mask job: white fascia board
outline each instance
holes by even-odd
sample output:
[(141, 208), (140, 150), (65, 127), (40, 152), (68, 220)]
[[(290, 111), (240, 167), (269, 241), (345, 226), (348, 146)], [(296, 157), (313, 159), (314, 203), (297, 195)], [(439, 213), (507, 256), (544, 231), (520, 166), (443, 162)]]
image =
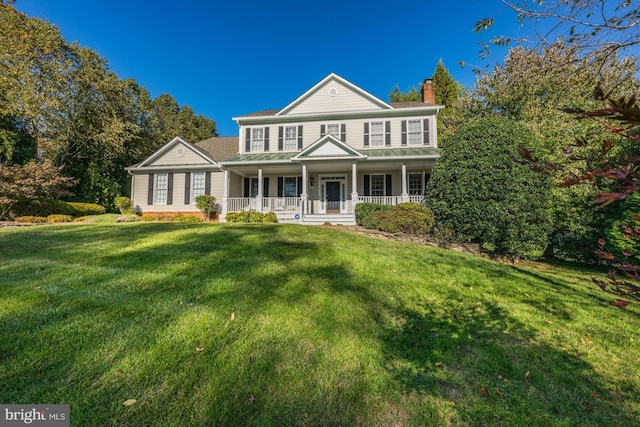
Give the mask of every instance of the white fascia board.
[(173, 145), (177, 143), (182, 143), (203, 159), (209, 162), (214, 165), (218, 165), (217, 162), (206, 155), (198, 148), (179, 137), (175, 137), (168, 143), (156, 151), (150, 156), (139, 164), (136, 168), (147, 167), (145, 165), (151, 162), (162, 155)]
[(133, 173), (141, 173), (141, 174), (152, 171), (192, 171), (190, 170), (199, 171), (203, 170), (205, 171), (209, 170), (214, 169), (222, 170), (221, 164), (215, 163), (214, 164), (202, 165), (169, 165), (147, 166), (143, 166), (127, 167), (123, 169)]
[(345, 119), (361, 118), (366, 119), (372, 118), (399, 117), (406, 116), (408, 117), (436, 114), (444, 107), (439, 106), (432, 106), (405, 108), (386, 110), (371, 110), (347, 112), (316, 113), (280, 116), (269, 116), (239, 117), (233, 118), (240, 126), (254, 124), (264, 124), (313, 121)]

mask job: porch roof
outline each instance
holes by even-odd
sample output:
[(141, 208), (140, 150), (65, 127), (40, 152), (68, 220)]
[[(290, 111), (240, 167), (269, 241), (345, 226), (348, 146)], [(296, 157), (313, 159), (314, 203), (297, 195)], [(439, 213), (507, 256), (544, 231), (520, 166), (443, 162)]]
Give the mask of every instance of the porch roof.
[[(369, 149), (363, 149), (356, 151), (367, 157), (363, 158), (353, 158), (361, 161), (379, 161), (404, 159), (408, 160), (415, 159), (437, 159), (440, 155), (440, 149), (432, 147), (405, 147), (401, 148)], [(258, 164), (291, 164), (294, 157), (298, 156), (301, 152), (255, 153), (239, 154), (219, 162), (223, 165)]]

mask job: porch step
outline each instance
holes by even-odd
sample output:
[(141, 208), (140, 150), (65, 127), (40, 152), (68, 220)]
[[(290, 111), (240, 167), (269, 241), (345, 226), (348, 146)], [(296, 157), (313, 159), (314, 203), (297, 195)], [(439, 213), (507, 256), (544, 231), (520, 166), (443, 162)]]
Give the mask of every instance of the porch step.
[(355, 225), (355, 214), (308, 214), (303, 217), (302, 224), (305, 225), (324, 225), (325, 223), (329, 223), (333, 225)]

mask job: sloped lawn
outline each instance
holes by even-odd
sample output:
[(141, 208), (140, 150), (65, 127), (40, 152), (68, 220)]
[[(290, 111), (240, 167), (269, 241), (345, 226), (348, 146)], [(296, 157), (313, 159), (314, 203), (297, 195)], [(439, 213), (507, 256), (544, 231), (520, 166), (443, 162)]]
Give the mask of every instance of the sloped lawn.
[[(597, 290), (589, 281), (594, 272), (531, 263), (509, 266), (444, 250), (359, 236), (341, 230), (281, 225), (185, 224), (136, 223), (33, 227), (0, 230), (0, 403), (70, 403), (73, 426), (207, 425), (364, 425), (592, 426), (640, 424), (640, 309), (634, 304), (622, 309), (610, 305), (614, 298)], [(122, 403), (135, 398), (131, 406)]]

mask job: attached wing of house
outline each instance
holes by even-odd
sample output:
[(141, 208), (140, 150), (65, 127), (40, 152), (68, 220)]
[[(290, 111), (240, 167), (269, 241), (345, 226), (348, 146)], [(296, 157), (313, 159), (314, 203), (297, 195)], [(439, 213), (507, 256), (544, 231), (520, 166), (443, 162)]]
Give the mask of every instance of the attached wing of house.
[(142, 212), (175, 211), (194, 211), (193, 199), (196, 194), (214, 194), (220, 203), (221, 219), (229, 212), (248, 210), (275, 212), (281, 222), (294, 222), (306, 224), (338, 223), (351, 224), (355, 223), (354, 210), (356, 203), (366, 202), (392, 205), (409, 201), (422, 202), (426, 182), (438, 156), (436, 117), (441, 106), (435, 105), (429, 79), (425, 81), (423, 102), (399, 103), (386, 103), (337, 75), (332, 73), (280, 110), (263, 111), (234, 118), (239, 126), (239, 138), (215, 138), (193, 145), (177, 138), (139, 164), (128, 168), (133, 177), (132, 196), (134, 203)]

